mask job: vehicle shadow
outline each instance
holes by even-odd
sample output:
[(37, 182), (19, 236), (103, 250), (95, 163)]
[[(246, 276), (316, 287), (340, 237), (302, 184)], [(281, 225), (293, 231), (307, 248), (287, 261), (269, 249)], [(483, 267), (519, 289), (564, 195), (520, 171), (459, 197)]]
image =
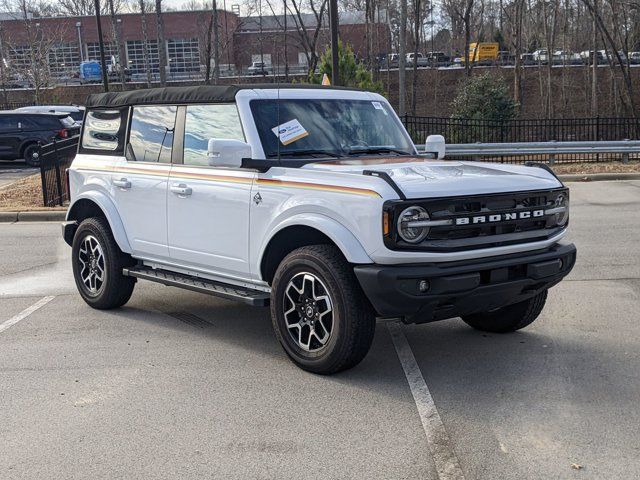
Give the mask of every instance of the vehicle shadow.
[[(625, 372), (613, 371), (617, 362), (602, 362), (607, 352), (592, 343), (581, 341), (579, 337), (562, 335), (549, 331), (549, 325), (539, 329), (535, 325), (526, 330), (509, 334), (491, 334), (473, 330), (458, 318), (429, 324), (402, 326), (427, 383), (438, 387), (438, 394), (451, 398), (473, 398), (478, 407), (493, 405), (498, 397), (512, 395), (542, 395), (561, 384), (568, 391), (564, 393), (579, 403), (586, 402), (593, 396), (611, 397), (612, 393), (629, 394), (629, 384), (618, 380), (625, 377)], [(133, 299), (130, 305), (114, 312), (124, 313), (132, 319), (222, 342), (235, 348), (275, 358), (279, 368), (290, 363), (274, 335), (268, 308), (252, 308), (237, 303), (188, 292), (171, 290), (175, 295), (145, 295)], [(408, 401), (406, 381), (385, 321), (378, 321), (375, 338), (370, 352), (360, 365), (350, 370), (326, 377), (317, 377), (323, 381), (348, 384), (353, 387), (374, 391), (378, 394), (398, 395), (398, 385), (402, 385), (402, 397)], [(610, 380), (593, 385), (593, 375)]]

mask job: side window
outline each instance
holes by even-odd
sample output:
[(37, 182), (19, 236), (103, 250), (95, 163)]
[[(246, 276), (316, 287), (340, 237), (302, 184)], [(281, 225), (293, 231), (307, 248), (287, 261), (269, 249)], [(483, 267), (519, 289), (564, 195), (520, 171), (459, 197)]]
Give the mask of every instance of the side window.
[(11, 116), (0, 116), (0, 131), (12, 131), (17, 130), (17, 123), (15, 118)]
[(236, 105), (232, 104), (221, 104), (219, 105), (191, 105), (187, 107), (185, 122), (184, 149), (184, 155), (183, 164), (188, 165), (208, 165), (207, 153), (209, 140), (213, 138), (224, 139), (233, 139), (245, 141)]
[(173, 141), (177, 106), (143, 106), (133, 108), (129, 140), (134, 158), (129, 160), (151, 162), (170, 163)]
[(122, 113), (118, 110), (98, 110), (94, 111), (88, 111), (84, 124), (84, 131), (82, 139), (82, 148), (90, 150), (99, 150), (114, 151), (118, 149), (119, 145), (119, 134), (121, 130), (122, 122)]

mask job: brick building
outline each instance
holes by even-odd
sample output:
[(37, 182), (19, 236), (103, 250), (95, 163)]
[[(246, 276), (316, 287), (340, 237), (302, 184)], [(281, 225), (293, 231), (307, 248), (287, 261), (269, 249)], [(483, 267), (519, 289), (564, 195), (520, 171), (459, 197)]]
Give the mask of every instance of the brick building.
[[(19, 70), (29, 69), (32, 62), (32, 49), (36, 46), (52, 77), (65, 78), (77, 73), (81, 60), (99, 60), (98, 32), (95, 17), (58, 17), (21, 19), (15, 14), (0, 15), (0, 52), (4, 65)], [(220, 10), (218, 14), (220, 61), (221, 70), (240, 71), (261, 58), (269, 65), (285, 64), (283, 51), (287, 51), (287, 64), (291, 66), (305, 66), (308, 47), (301, 35), (300, 18), (288, 16), (286, 35), (283, 16), (240, 17), (234, 13)], [(210, 31), (211, 11), (163, 12), (165, 44), (169, 78), (196, 77), (202, 74), (208, 52), (212, 52)], [(365, 56), (368, 44), (372, 46), (372, 55), (389, 51), (390, 39), (388, 26), (382, 22), (367, 29), (361, 14), (343, 14), (339, 33), (344, 41), (351, 44), (357, 54)], [(121, 50), (134, 77), (145, 74), (142, 14), (118, 14), (115, 27), (121, 40)], [(149, 59), (152, 72), (158, 72), (159, 60), (155, 13), (146, 14)], [(101, 21), (107, 59), (118, 55), (114, 29), (109, 16), (102, 16)], [(316, 45), (317, 53), (323, 52), (329, 43), (328, 23), (323, 21)], [(302, 15), (309, 37), (316, 33), (317, 23), (313, 15)], [(366, 33), (371, 34), (371, 41), (367, 42)]]

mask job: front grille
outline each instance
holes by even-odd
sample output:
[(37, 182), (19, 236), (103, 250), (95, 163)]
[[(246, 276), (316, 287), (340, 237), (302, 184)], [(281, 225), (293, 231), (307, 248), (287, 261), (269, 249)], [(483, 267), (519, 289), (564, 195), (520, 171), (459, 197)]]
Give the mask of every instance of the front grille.
[(557, 197), (561, 194), (568, 195), (568, 189), (557, 189), (544, 191), (432, 199), (415, 201), (395, 202), (387, 206), (396, 220), (403, 209), (410, 205), (417, 205), (422, 207), (428, 212), (430, 221), (452, 221), (450, 225), (431, 226), (424, 240), (418, 244), (410, 244), (404, 241), (394, 231), (386, 243), (396, 249), (428, 251), (457, 251), (532, 242), (546, 239), (559, 233), (563, 227), (557, 226), (555, 215), (530, 216), (526, 218), (519, 218), (528, 213), (545, 211), (554, 207)]

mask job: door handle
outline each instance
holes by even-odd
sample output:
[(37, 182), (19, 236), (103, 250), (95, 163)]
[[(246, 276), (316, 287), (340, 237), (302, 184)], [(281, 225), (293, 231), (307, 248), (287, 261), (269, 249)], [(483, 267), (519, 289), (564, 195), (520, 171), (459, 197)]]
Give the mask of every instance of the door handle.
[(122, 189), (130, 189), (131, 187), (131, 182), (129, 181), (125, 178), (122, 178), (118, 180), (113, 180), (113, 184), (118, 187)]
[(190, 196), (192, 193), (192, 188), (188, 187), (186, 184), (180, 183), (182, 184), (175, 184), (171, 185), (170, 189), (171, 191), (179, 196), (183, 197)]

